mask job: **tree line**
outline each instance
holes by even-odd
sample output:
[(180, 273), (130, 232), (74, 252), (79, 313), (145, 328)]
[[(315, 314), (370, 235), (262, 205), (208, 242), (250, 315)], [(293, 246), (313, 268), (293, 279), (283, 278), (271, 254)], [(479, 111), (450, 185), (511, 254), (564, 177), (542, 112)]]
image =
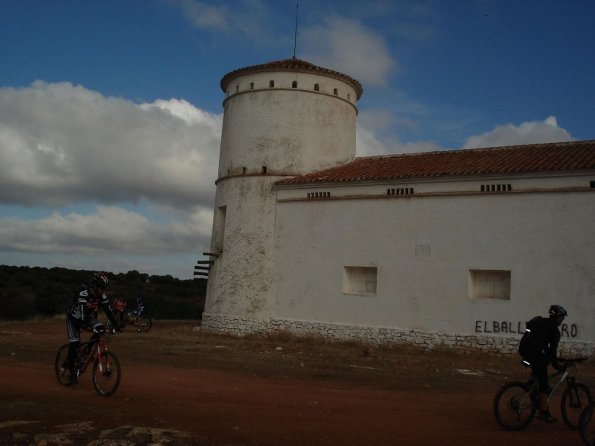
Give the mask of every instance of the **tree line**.
[[(0, 319), (21, 320), (39, 317), (52, 317), (59, 314), (64, 314), (73, 301), (82, 284), (86, 284), (94, 271), (21, 266), (0, 265)], [(198, 279), (182, 280), (170, 276), (150, 275), (133, 270), (126, 273), (107, 273), (110, 282), (107, 294), (112, 302), (118, 296), (122, 296), (130, 306), (134, 307), (137, 295), (141, 294), (148, 312), (154, 319), (200, 319), (203, 311), (206, 292), (206, 279), (202, 278)]]

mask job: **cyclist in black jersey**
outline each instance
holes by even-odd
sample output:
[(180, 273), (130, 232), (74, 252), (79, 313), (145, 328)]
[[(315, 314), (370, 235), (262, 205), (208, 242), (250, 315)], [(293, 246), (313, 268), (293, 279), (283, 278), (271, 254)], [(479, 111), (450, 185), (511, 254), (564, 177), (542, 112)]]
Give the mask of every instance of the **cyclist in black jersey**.
[(537, 418), (548, 423), (552, 423), (557, 420), (550, 414), (547, 399), (550, 389), (547, 371), (547, 367), (551, 363), (556, 370), (563, 370), (564, 366), (559, 361), (557, 355), (557, 350), (561, 335), (558, 327), (567, 315), (567, 311), (561, 305), (552, 305), (549, 310), (549, 318), (545, 318), (540, 316), (535, 317), (526, 323), (526, 329), (519, 344), (519, 353), (530, 364), (533, 375), (538, 382), (539, 386), (539, 410)]
[(102, 308), (113, 325), (113, 327), (117, 327), (116, 318), (110, 307), (108, 298), (105, 293), (108, 285), (108, 279), (105, 273), (97, 272), (93, 274), (88, 286), (84, 284), (74, 298), (71, 306), (67, 311), (67, 316), (66, 321), (69, 344), (68, 361), (68, 366), (70, 373), (70, 378), (72, 382), (77, 382), (77, 372), (75, 369), (77, 350), (80, 344), (80, 334), (81, 328), (88, 328), (96, 332), (100, 332), (106, 330), (103, 324), (95, 318), (95, 313), (99, 306)]

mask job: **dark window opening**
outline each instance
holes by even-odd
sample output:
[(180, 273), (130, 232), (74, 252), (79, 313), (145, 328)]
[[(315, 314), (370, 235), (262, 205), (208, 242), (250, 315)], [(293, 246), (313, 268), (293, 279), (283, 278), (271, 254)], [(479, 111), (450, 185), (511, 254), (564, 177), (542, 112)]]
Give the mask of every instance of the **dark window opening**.
[(595, 188), (595, 181), (590, 181), (590, 188)]
[(266, 174), (267, 172), (267, 166), (262, 166), (262, 174)]
[(254, 82), (251, 82), (250, 85), (250, 89), (254, 89)]
[(338, 95), (338, 89), (335, 88), (334, 91), (334, 95)]
[(270, 80), (269, 83), (269, 87), (272, 88), (274, 87), (274, 80)]
[(319, 91), (319, 84), (315, 83), (317, 84), (314, 84), (314, 91)]
[(292, 84), (292, 88), (297, 88), (298, 84), (297, 81), (293, 81)]

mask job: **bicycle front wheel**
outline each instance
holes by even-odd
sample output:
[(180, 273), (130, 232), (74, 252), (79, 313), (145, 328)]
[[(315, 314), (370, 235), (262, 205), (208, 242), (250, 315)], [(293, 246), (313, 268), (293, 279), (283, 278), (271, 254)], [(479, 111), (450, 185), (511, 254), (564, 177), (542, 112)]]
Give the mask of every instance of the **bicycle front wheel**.
[(595, 413), (595, 402), (592, 402), (583, 410), (580, 421), (580, 433), (582, 438), (586, 445), (591, 446), (595, 446), (595, 421), (594, 417)]
[(93, 383), (97, 393), (102, 396), (108, 397), (114, 394), (118, 387), (121, 379), (121, 370), (119, 362), (116, 356), (110, 352), (103, 352), (100, 357), (98, 356), (95, 360), (92, 373)]
[(493, 406), (494, 415), (499, 425), (506, 430), (512, 431), (516, 431), (524, 429), (530, 424), (536, 413), (536, 405), (529, 386), (523, 382), (512, 382), (506, 384), (500, 388), (494, 399)]
[(137, 320), (137, 328), (139, 332), (145, 332), (150, 330), (152, 326), (152, 321), (151, 317), (147, 317), (139, 316)]
[(58, 350), (55, 360), (55, 371), (57, 379), (60, 384), (64, 386), (69, 386), (73, 383), (70, 379), (70, 372), (68, 366), (68, 358), (69, 344), (63, 344)]
[(561, 398), (561, 412), (564, 420), (570, 429), (579, 430), (581, 415), (584, 410), (592, 401), (591, 393), (587, 386), (581, 383), (576, 383), (567, 386)]

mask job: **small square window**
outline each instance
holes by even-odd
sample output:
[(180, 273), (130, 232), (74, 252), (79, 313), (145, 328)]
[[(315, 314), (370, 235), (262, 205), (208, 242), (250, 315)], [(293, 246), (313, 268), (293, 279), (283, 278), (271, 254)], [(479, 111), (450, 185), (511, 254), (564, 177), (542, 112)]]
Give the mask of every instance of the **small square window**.
[(506, 270), (469, 270), (469, 297), (473, 299), (489, 299), (510, 300), (511, 284), (511, 272)]
[(366, 295), (375, 295), (377, 290), (377, 267), (367, 267), (345, 266), (343, 276), (343, 293), (347, 294)]

